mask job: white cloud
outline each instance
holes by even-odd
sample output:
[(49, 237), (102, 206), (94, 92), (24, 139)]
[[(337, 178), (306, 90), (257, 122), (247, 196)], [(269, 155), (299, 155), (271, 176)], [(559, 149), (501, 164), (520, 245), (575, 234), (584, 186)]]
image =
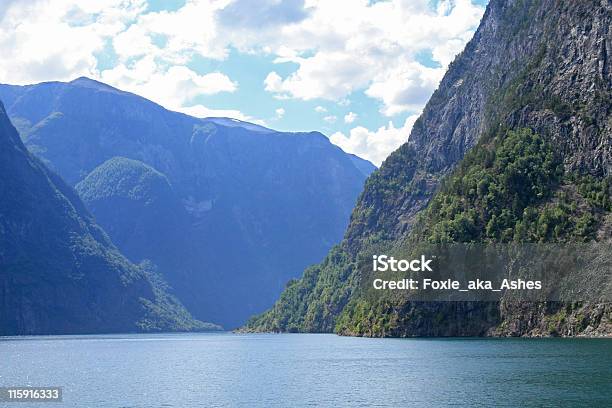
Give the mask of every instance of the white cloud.
[(350, 112), (344, 116), (344, 122), (348, 124), (350, 124), (354, 122), (357, 118), (358, 116), (357, 114), (353, 112)]
[(286, 112), (284, 108), (277, 108), (275, 111), (277, 119), (282, 119)]
[(157, 47), (153, 44), (152, 39), (141, 25), (133, 24), (126, 30), (115, 36), (112, 42), (115, 53), (119, 56), (120, 61), (124, 61), (130, 58), (148, 55), (158, 54)]
[(159, 66), (153, 57), (146, 56), (129, 65), (121, 64), (112, 69), (106, 70), (101, 73), (101, 79), (121, 89), (136, 93), (154, 101), (170, 109), (177, 110), (189, 105), (194, 98), (200, 95), (209, 95), (221, 92), (234, 92), (238, 85), (224, 74), (217, 72), (200, 75), (185, 66), (172, 66), (168, 69)]
[(156, 51), (166, 60), (176, 63), (186, 63), (195, 55), (216, 59), (225, 59), (228, 54), (227, 43), (220, 32), (217, 20), (217, 13), (229, 4), (229, 0), (187, 0), (184, 6), (175, 11), (164, 11), (142, 14), (136, 23), (142, 30), (142, 34), (146, 36), (158, 36), (164, 38), (165, 45)]
[[(371, 78), (367, 61), (361, 61), (353, 54), (341, 52), (317, 52), (314, 57), (306, 58), (297, 57), (291, 61), (299, 63), (299, 69), (284, 79), (274, 71), (267, 76), (265, 82), (267, 91), (304, 100), (309, 100), (320, 98), (337, 101), (350, 94), (354, 89), (366, 86)], [(282, 58), (279, 62), (286, 60)]]
[(31, 83), (52, 80), (70, 80), (82, 75), (95, 76), (98, 61), (95, 55), (105, 47), (106, 41), (124, 30), (128, 23), (145, 9), (144, 0), (104, 0), (93, 2), (79, 2), (67, 0), (32, 0), (30, 1), (14, 1), (3, 6), (0, 24), (0, 53), (6, 57), (0, 67), (0, 81), (16, 84)]
[[(218, 47), (215, 14), (227, 1), (188, 0), (177, 12), (146, 13), (146, 0), (102, 0), (94, 2), (80, 2), (73, 0), (33, 0), (12, 2), (0, 8), (0, 52), (7, 57), (0, 66), (0, 81), (17, 84), (30, 83), (52, 80), (71, 80), (79, 76), (89, 76), (144, 96), (172, 109), (179, 110), (200, 94), (209, 95), (221, 92), (234, 92), (239, 85), (221, 72), (197, 73), (184, 65), (196, 54), (222, 59), (227, 53), (225, 42)], [(99, 72), (97, 56), (110, 42), (118, 59), (114, 68)]]
[(323, 118), (324, 121), (331, 124), (335, 123), (337, 120), (337, 116), (332, 115), (328, 115)]
[(204, 94), (210, 95), (222, 92), (235, 92), (238, 86), (238, 84), (230, 79), (227, 75), (217, 72), (208, 73), (204, 75), (199, 75), (189, 69), (189, 77), (200, 90)]
[(324, 107), (319, 105), (315, 107), (315, 112), (319, 113), (323, 113), (327, 112), (327, 109)]
[(343, 149), (344, 151), (355, 154), (370, 161), (376, 165), (379, 166), (386, 157), (400, 146), (407, 141), (410, 132), (414, 123), (419, 115), (412, 115), (407, 118), (403, 126), (396, 128), (391, 121), (387, 126), (380, 127), (377, 131), (371, 131), (361, 126), (351, 129), (348, 136), (341, 132), (337, 132), (331, 135), (330, 141)]
[(416, 62), (406, 62), (406, 63), (393, 69), (383, 72), (375, 77), (368, 89), (365, 91), (366, 95), (379, 99), (383, 101), (383, 106), (382, 113), (388, 116), (392, 116), (401, 112), (418, 110), (423, 107), (437, 86), (444, 73), (443, 69), (428, 68)]
[(275, 72), (273, 71), (268, 74), (264, 80), (265, 90), (271, 92), (277, 93), (282, 92), (282, 78)]
[[(242, 45), (256, 48), (258, 44), (265, 44), (265, 49), (278, 56), (276, 63), (291, 62), (299, 65), (295, 71), (283, 77), (273, 71), (266, 79), (266, 90), (284, 98), (290, 97), (305, 100), (322, 99), (341, 101), (356, 91), (365, 90), (368, 96), (380, 100), (383, 106), (381, 111), (387, 116), (420, 109), (436, 87), (447, 66), (470, 38), (482, 15), (484, 9), (473, 4), (468, 0), (442, 0), (436, 10), (432, 9), (428, 0), (372, 2), (355, 0), (347, 7), (346, 2), (311, 0), (308, 4), (309, 14), (298, 22), (280, 27), (276, 36), (256, 32), (242, 39)], [(422, 51), (431, 51), (433, 60), (442, 65), (438, 68), (428, 68), (417, 61), (416, 55)]]

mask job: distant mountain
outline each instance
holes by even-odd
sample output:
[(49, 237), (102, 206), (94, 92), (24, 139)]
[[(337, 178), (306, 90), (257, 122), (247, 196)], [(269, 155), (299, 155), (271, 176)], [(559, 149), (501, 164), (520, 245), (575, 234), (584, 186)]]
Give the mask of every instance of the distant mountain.
[(78, 194), (97, 218), (97, 222), (107, 227), (106, 232), (112, 237), (113, 241), (128, 258), (138, 260), (150, 258), (152, 254), (164, 254), (164, 258), (169, 258), (171, 247), (167, 244), (171, 242), (181, 250), (175, 255), (175, 262), (180, 262), (179, 258), (189, 246), (189, 236), (184, 232), (190, 229), (188, 214), (166, 177), (154, 169), (139, 161), (119, 157), (115, 157), (105, 162), (92, 171), (84, 180), (77, 184), (76, 189)]
[(0, 97), (6, 100), (7, 111), (18, 128), (27, 147), (45, 163), (78, 189), (88, 207), (116, 245), (135, 263), (148, 259), (163, 272), (174, 292), (198, 318), (232, 327), (241, 324), (251, 315), (271, 306), (289, 280), (298, 276), (303, 268), (317, 261), (342, 237), (352, 208), (367, 176), (375, 169), (372, 164), (342, 151), (320, 133), (293, 133), (279, 132), (257, 125), (226, 118), (199, 119), (167, 110), (143, 98), (86, 78), (80, 78), (69, 83), (54, 82), (28, 86), (0, 85)]
[[(611, 1), (568, 1), (546, 0), (529, 1), (491, 0), (475, 35), (451, 65), (412, 130), (407, 142), (394, 152), (368, 180), (354, 210), (344, 240), (329, 253), (324, 261), (307, 269), (301, 279), (293, 281), (270, 310), (250, 320), (246, 330), (258, 331), (336, 332), (347, 335), (370, 336), (483, 336), (610, 335), (612, 331), (612, 304), (603, 297), (601, 302), (521, 302), (505, 297), (499, 302), (415, 302), (405, 293), (392, 298), (367, 296), (358, 264), (375, 254), (407, 252), (423, 243), (444, 244), (459, 242), (482, 244), (515, 242), (524, 243), (612, 242), (612, 124), (610, 117), (612, 94), (611, 50), (609, 29), (612, 25)], [(590, 280), (610, 289), (609, 258), (606, 270), (594, 269)]]
[(348, 155), (350, 156), (351, 160), (356, 167), (367, 177), (373, 172), (377, 169), (376, 168), (371, 162), (364, 160), (357, 156), (353, 154)]
[(127, 332), (144, 331), (205, 330), (219, 327), (196, 321), (174, 298), (166, 293), (163, 280), (150, 268), (145, 270), (132, 264), (115, 248), (101, 228), (95, 223), (74, 191), (28, 152), (8, 118), (4, 106), (0, 104), (0, 229), (0, 335)]

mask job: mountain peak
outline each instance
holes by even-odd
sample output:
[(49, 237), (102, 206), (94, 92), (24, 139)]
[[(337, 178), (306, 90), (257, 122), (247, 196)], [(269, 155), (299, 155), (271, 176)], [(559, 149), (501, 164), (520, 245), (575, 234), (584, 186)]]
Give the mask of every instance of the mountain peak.
[(117, 92), (122, 92), (122, 91), (109, 85), (99, 81), (83, 76), (81, 76), (67, 83), (71, 85), (82, 87), (90, 88), (108, 91)]

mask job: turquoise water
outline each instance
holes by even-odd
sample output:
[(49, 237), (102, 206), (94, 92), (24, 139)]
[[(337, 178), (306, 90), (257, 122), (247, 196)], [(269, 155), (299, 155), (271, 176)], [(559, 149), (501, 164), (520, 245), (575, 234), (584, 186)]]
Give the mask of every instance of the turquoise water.
[[(34, 403), (33, 407), (215, 407), (236, 406), (259, 407), (326, 406), (418, 407), (441, 406), (612, 406), (612, 339), (380, 339), (349, 338), (330, 335), (241, 335), (218, 333), (209, 334), (66, 336), (0, 338), (0, 386), (63, 386), (64, 402), (50, 404)], [(4, 404), (17, 408), (29, 405), (24, 403)]]

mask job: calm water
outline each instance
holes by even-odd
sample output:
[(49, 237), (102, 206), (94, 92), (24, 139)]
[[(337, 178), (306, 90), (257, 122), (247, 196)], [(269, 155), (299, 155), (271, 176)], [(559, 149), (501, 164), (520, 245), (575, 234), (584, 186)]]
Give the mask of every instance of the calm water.
[[(75, 336), (0, 338), (0, 386), (63, 386), (63, 404), (29, 404), (35, 407), (155, 407), (246, 406), (250, 407), (325, 406), (416, 406), (612, 406), (612, 339), (552, 339), (534, 340), (452, 339), (434, 340), (374, 339), (348, 338), (331, 335), (238, 335), (222, 334)], [(11, 403), (16, 408), (28, 405), (24, 403)]]

